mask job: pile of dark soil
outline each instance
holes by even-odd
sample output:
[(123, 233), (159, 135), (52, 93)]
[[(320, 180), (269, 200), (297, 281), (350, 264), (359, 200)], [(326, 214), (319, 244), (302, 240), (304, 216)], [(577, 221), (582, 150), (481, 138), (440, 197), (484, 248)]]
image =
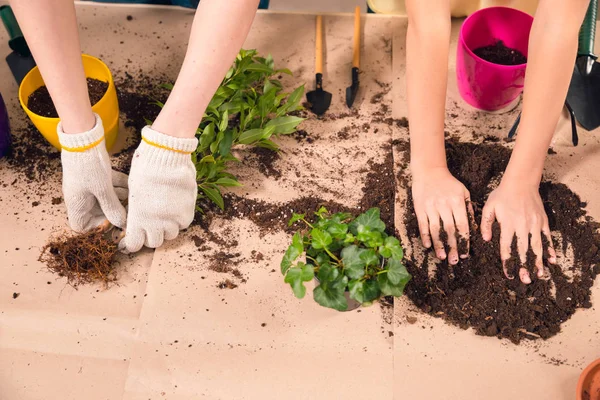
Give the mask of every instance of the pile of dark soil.
[(67, 235), (51, 240), (43, 249), (39, 259), (51, 271), (62, 277), (66, 277), (69, 284), (75, 287), (81, 284), (102, 282), (106, 285), (117, 280), (115, 265), (115, 256), (118, 250), (116, 244), (107, 233), (100, 230), (94, 230), (87, 233), (72, 236)]
[[(30, 95), (28, 99), (27, 107), (34, 113), (45, 117), (58, 118), (58, 115), (46, 86), (41, 86)], [(95, 105), (104, 95), (108, 88), (108, 83), (98, 80), (90, 78), (87, 78), (88, 93), (89, 95), (91, 106)]]
[[(522, 284), (519, 279), (509, 280), (504, 276), (499, 251), (499, 226), (494, 226), (494, 240), (484, 243), (479, 230), (472, 227), (470, 257), (452, 268), (446, 261), (438, 262), (433, 278), (428, 277), (429, 252), (419, 264), (415, 257), (406, 264), (413, 277), (406, 290), (407, 295), (423, 311), (466, 329), (472, 327), (477, 334), (509, 339), (516, 344), (523, 339), (548, 338), (560, 332), (561, 325), (580, 307), (591, 308), (590, 291), (594, 280), (600, 269), (597, 264), (600, 260), (600, 235), (597, 231), (600, 224), (593, 222), (584, 209), (586, 204), (565, 185), (546, 181), (541, 184), (540, 191), (553, 235), (555, 248), (562, 249), (564, 254), (568, 246), (572, 247), (574, 260), (559, 258), (557, 265), (551, 265), (544, 259), (545, 267), (549, 269), (551, 276), (549, 280), (538, 279), (532, 273), (533, 283), (529, 285)], [(452, 139), (446, 145), (448, 163), (451, 171), (469, 189), (475, 210), (475, 221), (481, 221), (481, 210), (492, 188), (489, 181), (497, 181), (509, 161), (510, 150), (497, 143), (485, 144), (461, 143)], [(408, 237), (413, 248), (421, 249), (418, 226), (411, 199), (409, 194), (405, 219)], [(516, 270), (520, 263), (513, 252), (512, 264)], [(531, 270), (533, 262), (530, 251), (527, 267)], [(561, 236), (561, 241), (557, 240), (557, 233)]]
[(503, 65), (514, 65), (525, 64), (527, 60), (526, 56), (518, 50), (511, 48), (505, 46), (503, 42), (499, 40), (495, 44), (478, 48), (473, 51), (477, 56), (492, 63)]

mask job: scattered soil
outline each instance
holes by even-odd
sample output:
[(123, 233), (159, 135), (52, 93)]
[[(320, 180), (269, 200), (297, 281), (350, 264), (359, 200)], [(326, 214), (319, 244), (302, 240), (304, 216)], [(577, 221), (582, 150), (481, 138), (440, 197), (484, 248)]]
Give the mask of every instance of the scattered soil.
[(57, 205), (61, 204), (63, 200), (62, 197), (53, 197), (51, 201), (52, 206), (53, 205)]
[[(586, 216), (585, 203), (565, 185), (546, 181), (541, 184), (540, 191), (553, 235), (555, 248), (562, 249), (563, 255), (570, 246), (574, 256), (572, 260), (560, 257), (556, 266), (544, 261), (545, 267), (549, 270), (551, 279), (538, 279), (532, 274), (533, 283), (529, 285), (522, 284), (518, 278), (510, 280), (505, 277), (501, 265), (498, 241), (499, 235), (499, 225), (494, 225), (494, 240), (485, 243), (475, 225), (471, 230), (469, 258), (451, 268), (446, 261), (437, 263), (433, 277), (429, 277), (430, 259), (429, 253), (425, 253), (422, 262), (414, 257), (407, 261), (407, 267), (413, 277), (406, 290), (407, 295), (423, 311), (464, 328), (472, 327), (477, 334), (509, 339), (516, 344), (523, 339), (549, 338), (560, 332), (560, 326), (580, 307), (591, 308), (590, 289), (599, 269), (596, 265), (600, 260), (600, 234), (596, 231), (600, 225)], [(500, 144), (482, 144), (462, 143), (450, 138), (446, 144), (447, 157), (450, 170), (470, 191), (475, 211), (475, 221), (481, 221), (481, 210), (486, 199), (506, 167), (511, 151)], [(405, 220), (408, 237), (413, 248), (420, 249), (418, 225), (410, 196), (408, 198)], [(512, 257), (509, 266), (515, 274), (521, 265), (517, 257)], [(532, 270), (533, 258), (530, 250), (527, 265)]]
[(69, 284), (75, 287), (81, 284), (101, 282), (106, 285), (117, 280), (115, 265), (115, 256), (117, 252), (117, 246), (108, 233), (98, 230), (94, 230), (87, 233), (76, 235), (65, 235), (52, 240), (43, 248), (39, 260), (47, 266), (49, 270), (67, 279)]
[(511, 48), (505, 46), (503, 42), (499, 40), (495, 44), (475, 49), (473, 52), (479, 57), (494, 64), (507, 65), (515, 65), (524, 64), (527, 62), (527, 58), (518, 50)]
[(133, 76), (127, 72), (122, 76), (117, 77), (115, 83), (121, 113), (125, 116), (124, 127), (134, 128), (128, 136), (126, 145), (123, 150), (113, 156), (113, 168), (128, 175), (133, 155), (141, 140), (141, 131), (144, 126), (148, 125), (148, 121), (153, 121), (158, 115), (161, 109), (159, 105), (155, 104), (156, 100), (164, 103), (168, 96), (169, 91), (160, 86), (171, 81), (165, 76), (155, 77), (151, 78), (145, 75)]
[(12, 296), (13, 299), (17, 299), (20, 295), (20, 293), (14, 292)]
[[(62, 170), (60, 160), (60, 152), (50, 145), (29, 121), (25, 128), (13, 130), (12, 145), (11, 153), (8, 155), (7, 160), (11, 168), (28, 183), (39, 183), (43, 186), (51, 177), (60, 176)], [(13, 183), (17, 183), (17, 178)]]
[(229, 279), (226, 279), (218, 284), (217, 287), (220, 289), (234, 289), (238, 287), (239, 286)]
[[(30, 110), (36, 114), (46, 117), (54, 118), (58, 118), (58, 115), (46, 86), (41, 86), (30, 95), (28, 99), (27, 105)], [(108, 88), (108, 83), (98, 80), (90, 78), (87, 78), (88, 92), (90, 100), (92, 106), (96, 104), (104, 95)]]
[(305, 130), (299, 129), (301, 130), (298, 130), (292, 134), (290, 135), (299, 143), (305, 141), (310, 144), (314, 142), (316, 139), (310, 134)]
[(280, 170), (276, 168), (274, 164), (281, 158), (278, 152), (265, 148), (257, 147), (253, 147), (249, 152), (256, 156), (258, 164), (258, 169), (264, 176), (273, 178), (278, 181), (282, 175)]

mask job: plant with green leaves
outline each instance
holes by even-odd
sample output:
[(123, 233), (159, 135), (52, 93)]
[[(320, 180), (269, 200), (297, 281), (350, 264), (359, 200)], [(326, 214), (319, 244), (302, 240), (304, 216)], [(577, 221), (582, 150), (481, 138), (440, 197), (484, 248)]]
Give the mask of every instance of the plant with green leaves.
[[(398, 239), (385, 233), (385, 224), (380, 218), (380, 209), (373, 208), (355, 218), (351, 214), (345, 213), (331, 214), (323, 206), (315, 213), (316, 219), (310, 223), (303, 214), (294, 214), (289, 222), (289, 226), (299, 222), (303, 223), (306, 229), (296, 232), (281, 262), (281, 272), (285, 276), (284, 281), (290, 285), (296, 297), (303, 298), (306, 293), (305, 283), (317, 278), (318, 283), (313, 292), (314, 300), (321, 305), (341, 311), (347, 310), (348, 306), (346, 295), (360, 303), (370, 303), (382, 296), (401, 296), (411, 277), (403, 263), (403, 249)], [(304, 253), (305, 261), (301, 260)]]
[[(293, 75), (289, 69), (275, 69), (273, 59), (270, 55), (265, 58), (258, 56), (256, 50), (246, 50), (242, 49), (217, 90), (209, 104), (197, 132), (199, 143), (197, 150), (191, 155), (197, 170), (197, 178), (199, 189), (199, 197), (205, 196), (223, 209), (224, 203), (220, 187), (241, 186), (236, 177), (227, 171), (227, 163), (240, 161), (231, 153), (231, 149), (238, 145), (247, 145), (263, 147), (277, 152), (279, 146), (270, 139), (274, 136), (294, 133), (303, 118), (288, 114), (304, 108), (299, 104), (304, 94), (304, 86), (297, 87), (292, 93), (285, 93), (277, 76), (284, 74)], [(166, 84), (164, 88), (172, 89), (174, 85)], [(156, 102), (161, 108), (164, 103)]]

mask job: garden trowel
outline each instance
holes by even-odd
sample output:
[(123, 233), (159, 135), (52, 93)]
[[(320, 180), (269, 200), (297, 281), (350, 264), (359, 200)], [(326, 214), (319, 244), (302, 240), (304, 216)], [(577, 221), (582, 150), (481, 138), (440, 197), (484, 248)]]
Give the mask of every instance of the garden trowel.
[(322, 16), (318, 15), (316, 21), (316, 46), (315, 57), (316, 89), (307, 93), (307, 100), (310, 105), (310, 109), (317, 115), (322, 115), (329, 107), (331, 103), (332, 94), (323, 90), (323, 84), (322, 80), (323, 76), (323, 29)]
[(36, 64), (15, 17), (10, 6), (3, 5), (5, 6), (0, 6), (0, 16), (9, 36), (9, 46), (13, 51), (6, 57), (6, 61), (18, 85), (19, 85), (28, 72), (36, 66)]
[(577, 57), (572, 78), (567, 96), (567, 101), (571, 106), (578, 122), (586, 129), (590, 131), (600, 126), (600, 64), (594, 60), (598, 59), (594, 52), (594, 48), (597, 14), (598, 0), (591, 0), (582, 26), (579, 33), (579, 44)]
[(352, 81), (351, 86), (347, 87), (346, 92), (346, 102), (348, 107), (352, 107), (352, 105), (356, 97), (358, 91), (359, 85), (360, 52), (360, 6), (356, 6), (355, 10), (354, 19), (354, 31), (353, 48), (353, 52), (352, 73), (351, 71)]

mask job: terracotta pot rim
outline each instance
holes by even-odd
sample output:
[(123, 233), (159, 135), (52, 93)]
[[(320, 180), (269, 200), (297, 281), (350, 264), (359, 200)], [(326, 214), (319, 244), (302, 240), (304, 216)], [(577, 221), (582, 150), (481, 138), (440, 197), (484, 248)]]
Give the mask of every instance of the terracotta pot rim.
[(584, 371), (581, 374), (577, 386), (577, 391), (576, 395), (577, 400), (583, 400), (583, 386), (586, 379), (593, 371), (595, 375), (600, 375), (600, 358), (594, 361), (586, 367)]

